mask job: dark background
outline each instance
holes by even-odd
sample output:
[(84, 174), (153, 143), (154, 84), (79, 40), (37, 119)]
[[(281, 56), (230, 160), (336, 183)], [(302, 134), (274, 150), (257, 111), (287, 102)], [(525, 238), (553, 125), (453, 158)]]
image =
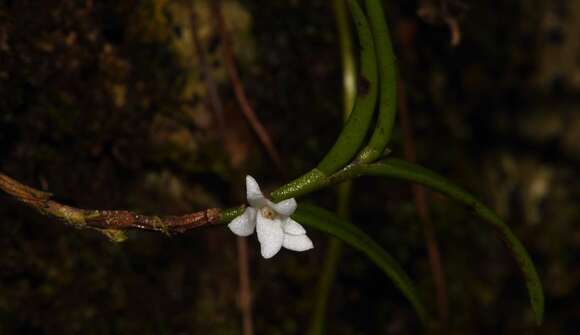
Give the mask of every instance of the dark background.
[[(535, 261), (547, 295), (545, 325), (535, 329), (522, 278), (509, 254), (493, 231), (463, 208), (432, 192), (428, 199), (438, 234), (449, 292), (452, 334), (574, 334), (580, 330), (580, 111), (580, 1), (396, 1), (384, 2), (413, 122), (418, 160), (480, 196), (510, 224)], [(0, 0), (0, 170), (24, 183), (54, 193), (58, 201), (84, 208), (121, 208), (159, 214), (180, 214), (211, 206), (228, 207), (243, 202), (243, 176), (250, 172), (267, 190), (284, 183), (242, 116), (225, 71), (215, 21), (204, 0), (193, 1), (198, 17), (193, 25), (184, 2), (176, 0), (112, 1)], [(94, 231), (74, 229), (42, 216), (4, 196), (0, 200), (0, 334), (240, 334), (236, 237), (223, 227), (201, 229), (170, 238), (155, 233), (131, 232), (128, 241), (117, 245)], [(319, 0), (223, 1), (224, 16), (230, 29), (243, 84), (258, 114), (280, 151), (289, 175), (295, 177), (314, 166), (334, 141), (340, 129), (342, 108), (340, 55), (331, 1)], [(327, 239), (323, 234), (308, 231), (317, 248), (305, 253), (282, 252), (270, 261), (260, 258), (255, 237), (248, 239), (256, 334), (303, 334), (308, 324)], [(328, 334), (407, 334), (421, 331), (417, 316), (388, 279), (360, 253), (346, 249), (330, 299)], [(353, 220), (394, 255), (415, 280), (432, 310), (434, 293), (421, 228), (407, 183), (360, 179), (354, 185)], [(209, 103), (202, 68), (189, 36), (195, 27), (208, 53), (210, 71), (219, 88), (225, 121), (222, 129)], [(450, 46), (450, 32), (444, 18), (458, 19), (463, 39), (457, 48)], [(326, 208), (334, 207), (334, 192), (327, 190), (308, 197)], [(391, 147), (394, 156), (402, 157), (402, 136), (397, 126)], [(427, 8), (432, 19), (418, 17), (417, 11)]]

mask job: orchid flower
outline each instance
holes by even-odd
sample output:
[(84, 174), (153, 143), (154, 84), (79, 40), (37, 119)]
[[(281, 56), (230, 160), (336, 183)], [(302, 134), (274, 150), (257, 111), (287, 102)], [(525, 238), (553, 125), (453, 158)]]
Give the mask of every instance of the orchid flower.
[(313, 244), (306, 234), (304, 227), (290, 217), (294, 212), (297, 206), (297, 201), (293, 198), (275, 203), (265, 197), (256, 181), (253, 177), (248, 175), (246, 178), (246, 185), (247, 201), (250, 206), (245, 209), (244, 213), (232, 220), (228, 226), (233, 233), (239, 236), (250, 236), (256, 229), (261, 248), (261, 254), (265, 259), (270, 258), (277, 254), (282, 247), (290, 250), (299, 251), (305, 251), (313, 248)]

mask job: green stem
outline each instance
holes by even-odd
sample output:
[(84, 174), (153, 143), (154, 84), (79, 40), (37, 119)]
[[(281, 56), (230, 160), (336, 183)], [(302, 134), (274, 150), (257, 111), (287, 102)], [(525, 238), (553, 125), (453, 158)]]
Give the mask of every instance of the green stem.
[(325, 173), (317, 169), (314, 169), (300, 177), (284, 185), (269, 194), (274, 203), (290, 198), (310, 193), (318, 189), (325, 184), (328, 177)]
[(220, 222), (224, 224), (228, 223), (238, 216), (242, 214), (244, 211), (246, 206), (240, 206), (238, 207), (234, 207), (222, 210), (220, 214)]
[(373, 34), (379, 69), (379, 86), (380, 92), (379, 109), (379, 113), (375, 130), (367, 146), (358, 154), (358, 160), (364, 163), (368, 163), (376, 161), (383, 153), (390, 139), (395, 119), (396, 111), (396, 74), (395, 57), (388, 27), (385, 18), (385, 14), (380, 0), (365, 0), (366, 8)]

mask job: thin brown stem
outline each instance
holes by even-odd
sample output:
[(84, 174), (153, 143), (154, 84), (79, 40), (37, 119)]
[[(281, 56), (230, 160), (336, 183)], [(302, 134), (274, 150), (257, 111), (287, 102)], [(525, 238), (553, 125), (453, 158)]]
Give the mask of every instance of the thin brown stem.
[[(418, 185), (413, 185), (412, 189), (415, 204), (423, 229), (428, 256), (436, 293), (436, 298), (441, 325), (445, 330), (448, 320), (448, 304), (447, 291), (438, 244), (434, 227), (429, 212), (425, 188)], [(399, 114), (403, 136), (404, 155), (407, 161), (412, 162), (416, 162), (416, 152), (413, 137), (413, 128), (407, 98), (404, 90), (404, 86), (401, 82), (398, 87)]]
[(285, 171), (280, 156), (273, 143), (269, 134), (258, 118), (251, 105), (243, 87), (237, 68), (235, 64), (235, 59), (231, 39), (222, 14), (221, 7), (221, 2), (217, 0), (208, 0), (211, 10), (216, 21), (222, 43), (223, 56), (227, 73), (230, 79), (235, 95), (243, 114), (246, 118), (278, 170), (284, 176)]
[(249, 268), (249, 262), (247, 240), (242, 237), (238, 237), (238, 257), (239, 277), (240, 293), (239, 298), (240, 310), (242, 311), (243, 335), (249, 335), (254, 334), (252, 318), (252, 302), (250, 281)]
[[(249, 270), (249, 263), (246, 238), (237, 237), (238, 257), (239, 283), (240, 287), (239, 302), (243, 317), (243, 334), (248, 335), (253, 334), (252, 313), (251, 294)], [(192, 41), (197, 51), (197, 55), (202, 69), (202, 73), (208, 90), (209, 101), (217, 115), (222, 139), (225, 139), (225, 122), (223, 109), (223, 105), (219, 96), (217, 86), (211, 75), (205, 48), (199, 37), (195, 26), (196, 20), (196, 14), (192, 4), (190, 3), (192, 28)]]
[[(215, 18), (222, 43), (222, 49), (225, 66), (237, 100), (242, 112), (280, 174), (284, 177), (286, 172), (279, 154), (267, 130), (262, 124), (253, 109), (246, 94), (239, 75), (235, 62), (234, 53), (230, 36), (222, 14), (221, 3), (219, 0), (208, 0), (209, 4), (214, 18)], [(240, 305), (243, 321), (243, 335), (249, 335), (253, 334), (251, 291), (249, 273), (249, 260), (246, 239), (238, 238), (238, 252), (240, 287)]]
[(201, 70), (202, 76), (207, 88), (209, 102), (217, 118), (219, 129), (223, 139), (225, 132), (225, 120), (224, 116), (223, 105), (220, 99), (216, 82), (211, 75), (210, 68), (207, 58), (207, 52), (205, 47), (199, 37), (196, 25), (197, 21), (197, 15), (192, 3), (190, 3), (191, 40), (192, 43), (195, 49)]
[(78, 228), (89, 228), (96, 229), (112, 237), (111, 232), (132, 229), (137, 229), (161, 232), (167, 234), (182, 233), (198, 227), (220, 223), (220, 209), (212, 208), (180, 216), (157, 216), (143, 215), (132, 211), (122, 210), (92, 210), (76, 208), (51, 200), (51, 194), (26, 186), (0, 172), (0, 189), (13, 199), (26, 205), (47, 216), (58, 219), (66, 224), (72, 225)]

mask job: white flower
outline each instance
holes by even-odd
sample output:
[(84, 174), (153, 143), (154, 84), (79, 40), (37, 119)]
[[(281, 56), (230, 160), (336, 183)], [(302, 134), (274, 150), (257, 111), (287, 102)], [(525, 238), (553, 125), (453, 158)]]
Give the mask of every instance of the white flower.
[(233, 233), (239, 236), (248, 236), (252, 234), (256, 228), (258, 239), (261, 245), (261, 253), (264, 258), (272, 258), (282, 247), (296, 251), (305, 251), (313, 248), (313, 242), (307, 237), (304, 227), (289, 217), (295, 212), (297, 204), (294, 198), (285, 200), (278, 203), (274, 203), (265, 197), (262, 193), (258, 184), (254, 178), (248, 175), (246, 181), (247, 200), (250, 206), (246, 208), (243, 214), (235, 218), (228, 226)]

